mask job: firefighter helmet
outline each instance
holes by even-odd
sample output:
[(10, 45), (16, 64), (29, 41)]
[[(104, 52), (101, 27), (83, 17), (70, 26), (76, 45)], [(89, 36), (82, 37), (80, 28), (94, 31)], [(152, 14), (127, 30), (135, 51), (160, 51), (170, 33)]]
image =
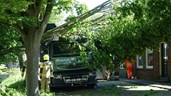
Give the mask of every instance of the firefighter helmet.
[(43, 56), (43, 60), (49, 60), (49, 56), (50, 55), (46, 54)]

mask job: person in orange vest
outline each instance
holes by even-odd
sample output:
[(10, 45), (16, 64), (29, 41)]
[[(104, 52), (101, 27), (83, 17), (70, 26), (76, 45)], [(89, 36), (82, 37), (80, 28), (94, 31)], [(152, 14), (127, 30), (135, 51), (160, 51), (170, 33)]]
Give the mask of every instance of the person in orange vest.
[(124, 63), (127, 69), (126, 72), (128, 80), (129, 79), (133, 79), (133, 70), (134, 62), (135, 61), (131, 60), (132, 61), (126, 60)]
[(50, 90), (49, 85), (50, 81), (51, 67), (51, 62), (49, 60), (49, 55), (45, 54), (43, 57), (44, 63), (43, 61), (40, 65), (40, 73), (41, 83), (40, 81), (41, 85), (40, 83), (41, 91), (42, 92), (49, 92)]

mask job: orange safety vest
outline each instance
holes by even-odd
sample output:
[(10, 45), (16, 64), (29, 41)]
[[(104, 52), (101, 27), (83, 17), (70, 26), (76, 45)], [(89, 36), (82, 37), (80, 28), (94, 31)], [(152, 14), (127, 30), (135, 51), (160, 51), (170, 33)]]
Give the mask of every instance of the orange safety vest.
[(127, 70), (126, 70), (128, 78), (131, 79), (132, 77), (133, 69), (134, 61), (132, 59), (132, 62), (131, 62), (127, 60), (124, 62), (124, 63), (127, 68)]

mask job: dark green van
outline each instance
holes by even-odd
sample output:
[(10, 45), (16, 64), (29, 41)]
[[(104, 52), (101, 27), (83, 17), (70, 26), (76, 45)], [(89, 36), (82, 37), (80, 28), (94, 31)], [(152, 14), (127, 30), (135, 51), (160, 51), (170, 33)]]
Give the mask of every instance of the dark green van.
[[(44, 43), (41, 44), (43, 52), (48, 53), (50, 57), (50, 59), (52, 63), (52, 68), (50, 82), (50, 87), (70, 86), (87, 86), (94, 87), (96, 84), (97, 83), (96, 78), (96, 72), (95, 68), (90, 68), (86, 66), (85, 62), (80, 59), (80, 49), (79, 45), (75, 42), (71, 42), (70, 40), (66, 40), (62, 38), (56, 37), (58, 38), (54, 38)], [(93, 59), (92, 54), (90, 51), (86, 51), (87, 56), (89, 56), (86, 60), (88, 64), (93, 64)]]

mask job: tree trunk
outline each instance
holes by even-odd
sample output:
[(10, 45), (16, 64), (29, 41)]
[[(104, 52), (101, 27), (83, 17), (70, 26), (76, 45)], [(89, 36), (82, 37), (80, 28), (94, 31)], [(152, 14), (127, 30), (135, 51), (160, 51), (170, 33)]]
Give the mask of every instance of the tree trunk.
[(27, 92), (27, 96), (39, 96), (39, 92), (38, 79), (38, 67), (39, 61), (38, 57), (39, 58), (40, 42), (41, 37), (39, 36), (38, 32), (36, 32), (32, 30), (33, 31), (29, 31), (28, 34), (25, 39), (25, 43), (27, 58), (26, 74), (26, 84)]
[[(36, 27), (32, 27), (24, 29), (22, 33), (26, 33), (22, 35), (22, 39), (23, 38), (26, 50), (27, 59), (26, 74), (26, 84), (27, 92), (27, 96), (39, 96), (38, 75), (39, 59), (40, 46), (40, 42), (42, 38), (44, 32), (48, 21), (53, 8), (53, 0), (47, 0), (47, 4), (45, 12), (43, 18), (43, 20), (38, 23), (39, 25)], [(34, 11), (31, 10), (32, 11), (29, 11), (34, 13), (32, 14), (39, 13), (40, 10)], [(37, 0), (35, 1), (40, 1), (39, 3), (41, 3), (40, 6), (37, 7), (40, 8), (43, 3), (41, 2), (43, 0)], [(33, 15), (36, 16), (35, 18), (37, 18), (37, 16), (38, 15)], [(35, 5), (37, 5), (36, 3)]]

